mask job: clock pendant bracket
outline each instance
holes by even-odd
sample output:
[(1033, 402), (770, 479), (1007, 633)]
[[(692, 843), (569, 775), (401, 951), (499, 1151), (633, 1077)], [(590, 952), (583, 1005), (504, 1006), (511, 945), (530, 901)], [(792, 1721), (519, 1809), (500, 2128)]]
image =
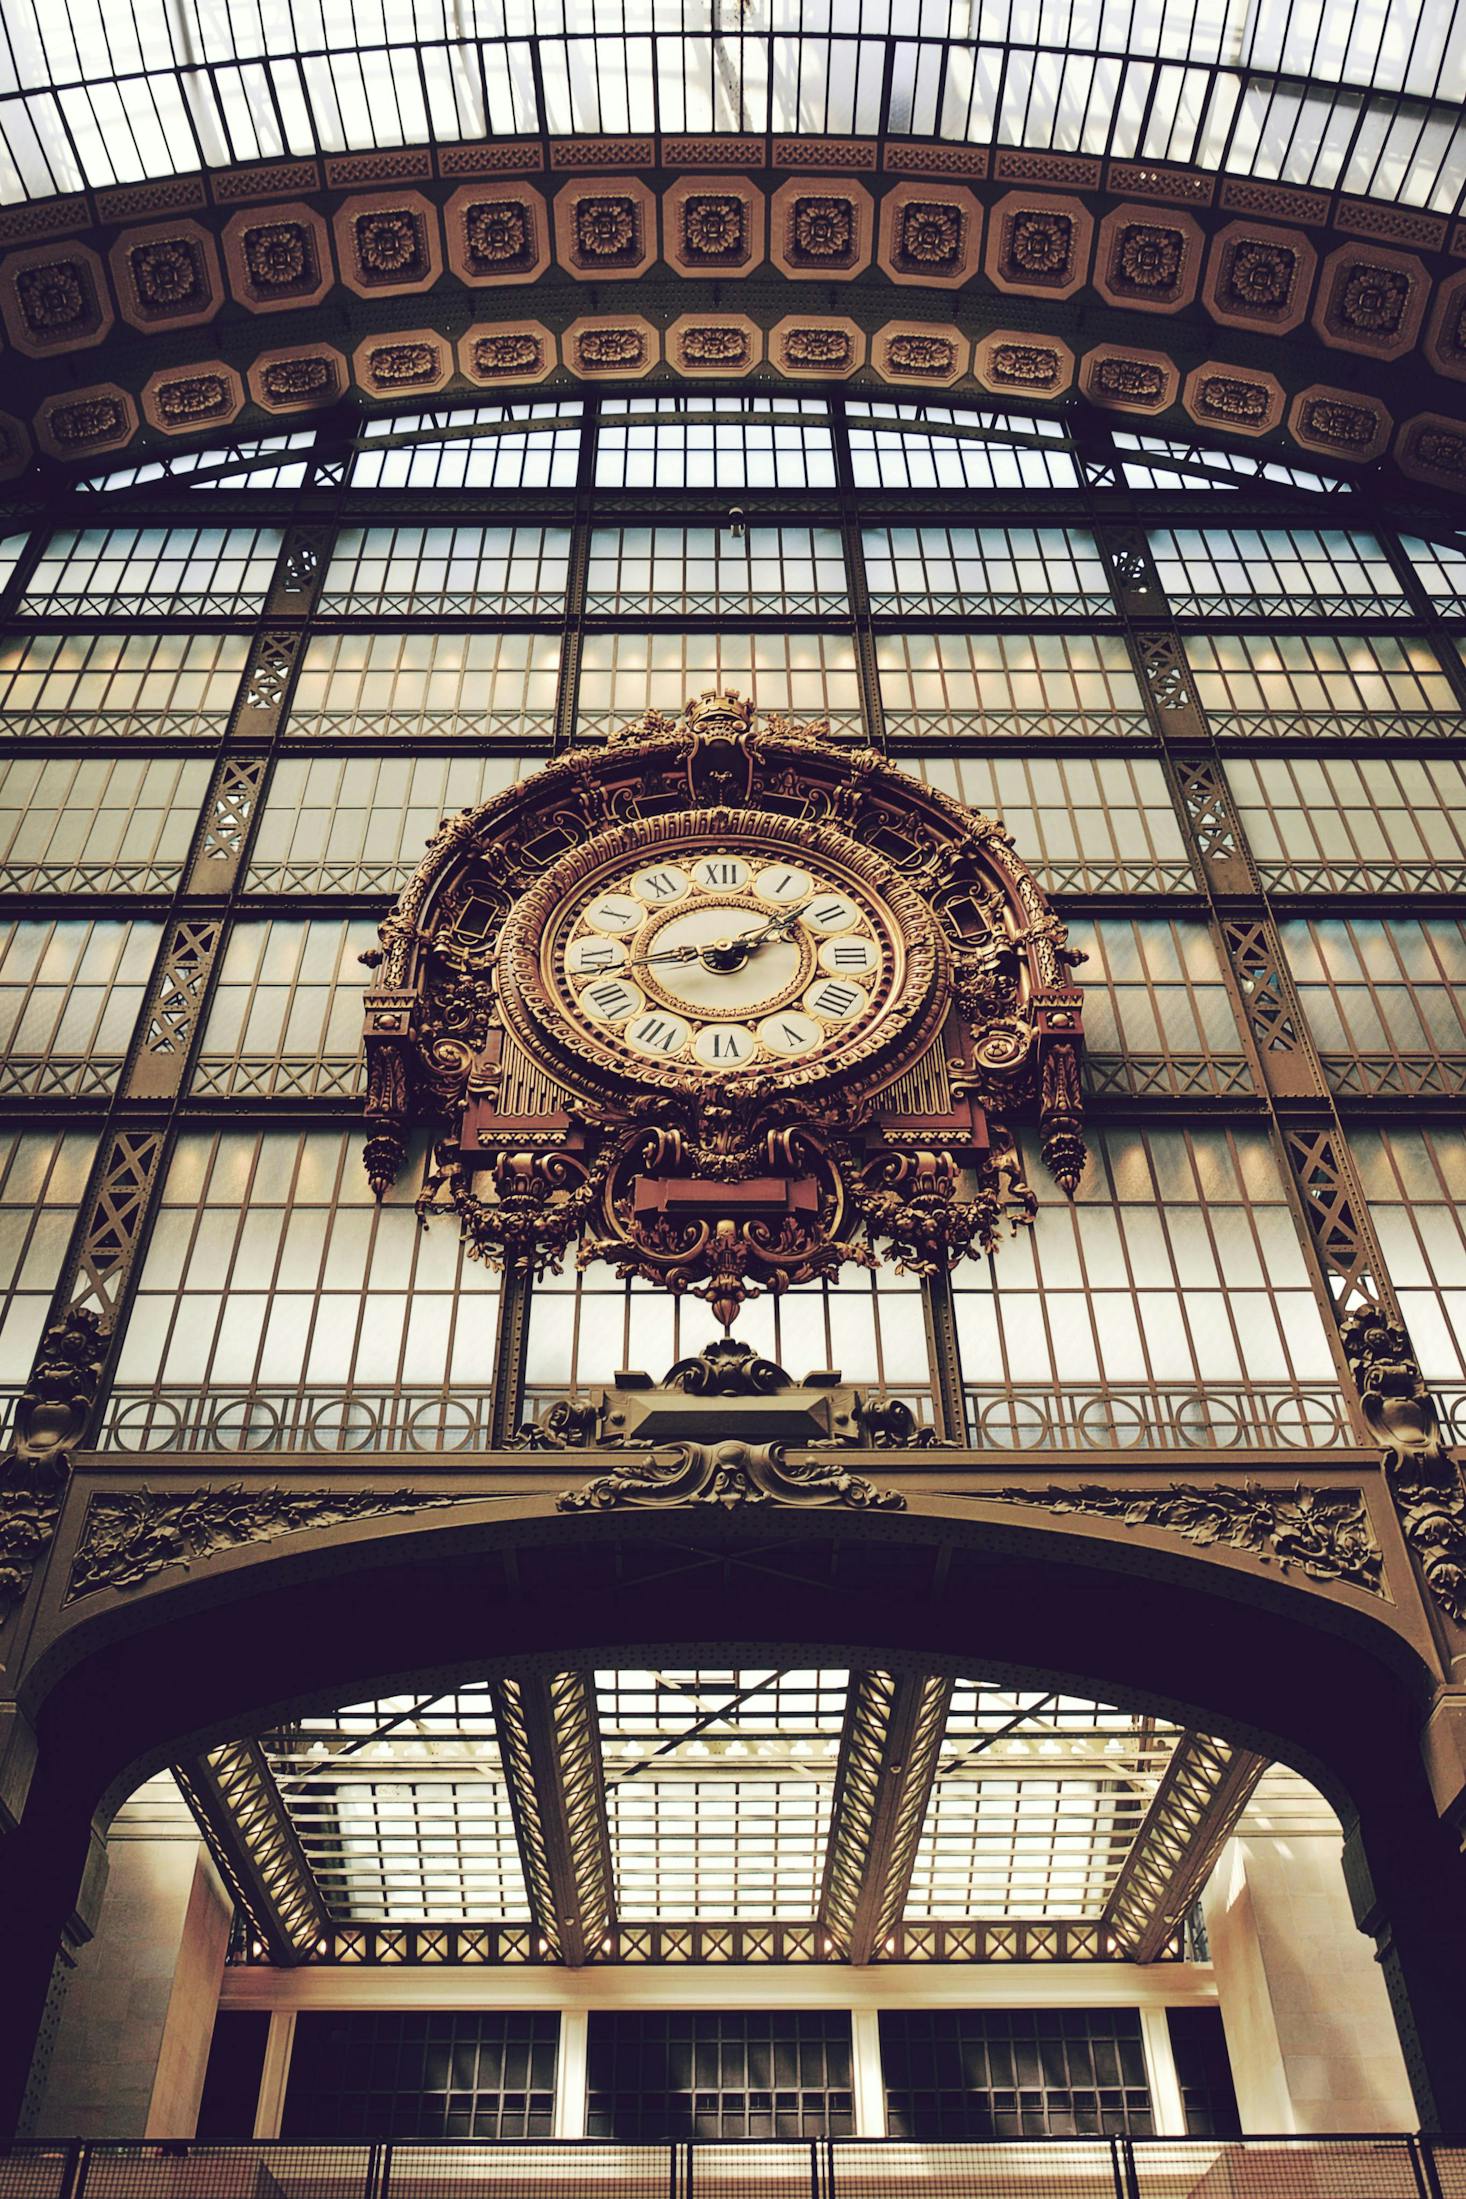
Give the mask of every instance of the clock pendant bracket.
[(1045, 1166), (1072, 1193), (1082, 1169), (1081, 1004), (1065, 934), (1002, 826), (907, 776), (876, 753), (834, 742), (825, 728), (755, 716), (736, 694), (697, 698), (674, 721), (652, 713), (628, 736), (563, 757), (486, 804), (444, 821), (382, 931), (366, 1006), (368, 1173), (379, 1197), (403, 1169), (410, 1132), (426, 1130), (432, 1155), (418, 1211), (455, 1214), (471, 1253), (528, 1275), (560, 1267), (567, 1253), (709, 1300), (726, 1328), (748, 1298), (886, 1259), (927, 1274), (984, 1251), (1035, 1211), (1015, 1140), (1020, 1121), (1036, 1121)]

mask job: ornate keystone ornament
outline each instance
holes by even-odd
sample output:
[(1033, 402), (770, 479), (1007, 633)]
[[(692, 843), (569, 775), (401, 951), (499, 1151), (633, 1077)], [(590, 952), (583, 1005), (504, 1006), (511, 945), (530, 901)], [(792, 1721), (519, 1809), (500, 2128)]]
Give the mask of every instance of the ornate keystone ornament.
[(1341, 1326), (1341, 1338), (1367, 1423), (1384, 1449), (1384, 1463), (1405, 1536), (1436, 1602), (1455, 1623), (1466, 1624), (1466, 1495), (1459, 1468), (1444, 1445), (1435, 1409), (1404, 1329), (1374, 1309), (1363, 1309), (1348, 1316)]
[(655, 713), (602, 746), (569, 755), (484, 806), (445, 821), (382, 931), (376, 984), (367, 996), (368, 1172), (379, 1197), (401, 1168), (409, 1125), (430, 1124), (436, 1157), (418, 1211), (454, 1211), (470, 1252), (514, 1272), (542, 1274), (578, 1240), (580, 1258), (708, 1299), (726, 1328), (747, 1299), (887, 1258), (918, 1274), (946, 1269), (1033, 1217), (1011, 1125), (1024, 1113), (1037, 1119), (1046, 1166), (1072, 1192), (1084, 1164), (1079, 1093), (1080, 995), (1069, 974), (1078, 958), (1001, 825), (904, 776), (871, 750), (836, 743), (825, 726), (762, 720), (736, 694), (705, 694), (673, 721)]
[(654, 1449), (559, 1497), (558, 1510), (575, 1511), (708, 1505), (731, 1509), (753, 1506), (904, 1510), (906, 1499), (897, 1492), (881, 1489), (830, 1459), (792, 1461), (782, 1444), (751, 1445), (735, 1439), (708, 1444), (685, 1442)]
[(700, 1355), (677, 1362), (658, 1385), (642, 1372), (621, 1372), (614, 1389), (583, 1400), (561, 1399), (552, 1406), (544, 1421), (528, 1425), (518, 1438), (523, 1447), (541, 1450), (648, 1447), (676, 1438), (709, 1439), (735, 1436), (765, 1444), (774, 1439), (809, 1449), (845, 1444), (867, 1449), (928, 1448), (936, 1446), (935, 1432), (918, 1424), (910, 1406), (900, 1399), (873, 1399), (842, 1383), (838, 1370), (813, 1371), (797, 1384), (782, 1368), (755, 1355), (748, 1344), (725, 1338), (706, 1347)]
[(107, 1336), (98, 1314), (84, 1307), (69, 1311), (45, 1330), (28, 1383), (17, 1404), (13, 1447), (0, 1464), (0, 1625), (25, 1594), (35, 1568), (55, 1530), (72, 1451), (84, 1433), (106, 1356)]

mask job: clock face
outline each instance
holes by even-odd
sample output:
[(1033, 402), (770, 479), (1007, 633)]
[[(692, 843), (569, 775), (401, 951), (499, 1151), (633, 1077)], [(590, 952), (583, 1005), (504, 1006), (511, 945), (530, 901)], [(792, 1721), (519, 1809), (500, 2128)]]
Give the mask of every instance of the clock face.
[(749, 844), (703, 842), (609, 867), (568, 895), (545, 933), (542, 972), (559, 1011), (601, 1057), (618, 1057), (630, 1071), (655, 1067), (713, 1079), (730, 1073), (803, 1069), (835, 1061), (869, 1036), (901, 981), (905, 957), (901, 928), (879, 894), (828, 862)]

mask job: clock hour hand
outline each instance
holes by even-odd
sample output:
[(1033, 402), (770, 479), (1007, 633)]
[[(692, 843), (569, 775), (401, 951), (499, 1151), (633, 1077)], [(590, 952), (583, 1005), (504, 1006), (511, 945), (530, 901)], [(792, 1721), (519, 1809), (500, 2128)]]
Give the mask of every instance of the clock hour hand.
[(700, 950), (690, 945), (630, 958), (625, 966), (629, 969), (644, 967), (651, 964), (665, 962), (688, 963), (698, 959)]
[(700, 961), (710, 970), (730, 971), (740, 968), (752, 949), (766, 943), (788, 940), (796, 917), (792, 912), (756, 932), (731, 935), (728, 939), (710, 942), (699, 949), (690, 945), (630, 958), (626, 965), (629, 970), (665, 962), (686, 964)]

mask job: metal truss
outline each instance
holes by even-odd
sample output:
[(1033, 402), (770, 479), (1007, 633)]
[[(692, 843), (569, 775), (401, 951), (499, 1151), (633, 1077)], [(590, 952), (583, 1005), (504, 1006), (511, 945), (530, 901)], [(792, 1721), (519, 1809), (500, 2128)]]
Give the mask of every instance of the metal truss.
[(613, 1876), (598, 1727), (590, 1683), (578, 1672), (498, 1678), (491, 1689), (496, 1726), (526, 1884), (538, 1931), (549, 1951), (570, 1967), (581, 1966), (608, 1945), (615, 1921)]
[(1242, 1814), (1267, 1764), (1265, 1759), (1215, 1737), (1184, 1733), (1162, 1778), (1105, 1909), (1102, 1924), (1118, 1955), (1137, 1962), (1153, 1962), (1175, 1935)]
[(246, 1739), (227, 1744), (172, 1768), (218, 1866), (270, 1960), (283, 1965), (297, 1965), (325, 1944), (330, 1919), (259, 1741)]
[[(556, 1961), (533, 1925), (350, 1923), (331, 1926), (305, 1959), (313, 1967), (370, 1968), (552, 1968)], [(660, 1922), (617, 1926), (604, 1961), (623, 1967), (842, 1966), (843, 1959), (815, 1924), (741, 1921), (724, 1923)], [(896, 1928), (886, 1963), (933, 1966), (982, 1962), (1013, 1964), (1113, 1963), (1117, 1955), (1110, 1935), (1098, 1920), (1048, 1919), (906, 1924)], [(1168, 1963), (1187, 1960), (1186, 1932), (1179, 1925), (1151, 1959)], [(246, 1940), (230, 1953), (235, 1965), (265, 1965), (271, 1958)]]
[(951, 1705), (952, 1681), (941, 1676), (869, 1671), (852, 1675), (841, 1746), (818, 1918), (820, 1929), (853, 1962), (864, 1965), (887, 1951), (902, 1917)]

